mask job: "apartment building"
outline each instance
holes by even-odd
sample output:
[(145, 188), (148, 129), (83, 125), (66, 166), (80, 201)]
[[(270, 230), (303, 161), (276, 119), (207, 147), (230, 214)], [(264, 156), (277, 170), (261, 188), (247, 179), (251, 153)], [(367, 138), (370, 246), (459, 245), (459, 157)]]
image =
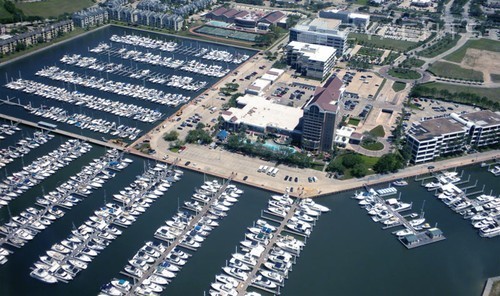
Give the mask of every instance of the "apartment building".
[(410, 130), (407, 135), (407, 143), (411, 153), (411, 162), (415, 164), (433, 160), (437, 157), (453, 153), (465, 151), (473, 148), (477, 148), (497, 144), (500, 142), (500, 113), (487, 110), (463, 114), (458, 114), (452, 113), (449, 117), (432, 119), (421, 122), (414, 122)]

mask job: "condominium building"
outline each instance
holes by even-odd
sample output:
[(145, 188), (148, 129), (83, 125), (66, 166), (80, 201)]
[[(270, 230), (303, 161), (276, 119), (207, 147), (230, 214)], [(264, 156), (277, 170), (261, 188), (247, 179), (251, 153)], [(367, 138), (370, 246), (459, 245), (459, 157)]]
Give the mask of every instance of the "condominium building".
[(323, 87), (318, 87), (310, 101), (305, 104), (302, 127), (302, 144), (303, 148), (314, 151), (329, 151), (334, 147), (335, 131), (342, 116), (340, 104), (344, 90), (342, 81), (338, 77), (334, 76), (327, 81)]
[(414, 122), (407, 136), (407, 143), (411, 153), (411, 163), (420, 163), (433, 160), (437, 157), (449, 154), (469, 150), (467, 149), (497, 144), (500, 142), (500, 113), (485, 110), (476, 112), (464, 114), (458, 114), (452, 113), (449, 117), (432, 119), (421, 122)]
[(0, 40), (0, 54), (6, 54), (14, 52), (19, 44), (23, 44), (23, 45), (28, 47), (36, 44), (40, 42), (48, 42), (61, 35), (68, 32), (72, 31), (74, 28), (74, 24), (72, 20), (66, 20), (48, 24), (42, 27), (40, 27), (34, 30), (18, 34), (14, 36), (9, 36), (9, 38), (3, 39)]
[(82, 27), (82, 28), (98, 26), (108, 22), (109, 18), (108, 12), (105, 8), (95, 7), (90, 7), (92, 8), (85, 9), (74, 13), (72, 17), (75, 26)]
[(290, 66), (302, 75), (322, 79), (327, 78), (334, 66), (336, 59), (335, 55), (336, 51), (335, 48), (319, 45), (310, 44), (296, 41), (291, 41), (285, 48), (287, 64)]
[(313, 20), (308, 24), (299, 24), (290, 29), (290, 34), (289, 41), (297, 41), (307, 43), (327, 46), (335, 48), (337, 56), (342, 56), (347, 48), (346, 40), (349, 32), (337, 30), (341, 22), (340, 20), (319, 18)]
[(411, 161), (414, 163), (419, 163), (429, 161), (441, 156), (462, 151), (464, 150), (467, 133), (467, 128), (460, 123), (451, 118), (438, 118), (420, 122), (414, 122), (407, 136), (407, 143), (411, 153)]
[(472, 147), (478, 147), (487, 146), (500, 143), (500, 112), (495, 112), (488, 110), (481, 111), (459, 115), (452, 113), (451, 117), (468, 127), (469, 131), (469, 141), (468, 145)]

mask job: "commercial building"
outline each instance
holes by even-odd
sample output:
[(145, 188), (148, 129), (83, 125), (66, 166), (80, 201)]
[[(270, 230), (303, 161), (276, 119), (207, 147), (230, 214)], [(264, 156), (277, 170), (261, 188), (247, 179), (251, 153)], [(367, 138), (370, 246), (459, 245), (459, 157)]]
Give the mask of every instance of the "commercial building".
[(316, 88), (315, 94), (305, 106), (302, 127), (302, 144), (303, 148), (314, 151), (329, 151), (335, 146), (335, 132), (342, 116), (340, 103), (343, 95), (343, 83), (338, 77), (334, 76), (327, 81), (323, 87)]
[(336, 52), (336, 48), (325, 46), (305, 43), (296, 41), (291, 41), (285, 48), (287, 64), (290, 66), (302, 75), (322, 79), (327, 78), (335, 64), (336, 58), (335, 54)]
[(245, 90), (245, 94), (249, 94), (257, 96), (259, 96), (263, 95), (266, 89), (271, 85), (271, 81), (269, 80), (261, 79), (257, 79), (249, 85)]
[(420, 163), (433, 160), (437, 157), (452, 153), (464, 151), (474, 148), (497, 144), (500, 142), (500, 113), (486, 110), (465, 114), (457, 114), (453, 113), (449, 116), (451, 117), (432, 119), (421, 122), (414, 122), (407, 136), (407, 142), (411, 152), (411, 162), (416, 163)]
[(370, 19), (370, 14), (365, 14), (350, 12), (345, 10), (335, 9), (330, 9), (328, 10), (324, 10), (319, 12), (319, 17), (329, 19), (334, 19), (341, 20), (342, 24), (352, 25), (363, 28), (367, 29)]
[(270, 25), (277, 25), (281, 20), (286, 19), (286, 15), (280, 11), (272, 11), (267, 13), (263, 11), (255, 11), (239, 10), (232, 8), (219, 7), (206, 14), (205, 17), (207, 19), (221, 21), (233, 24), (238, 27), (251, 29), (256, 28), (267, 30)]
[(222, 112), (221, 116), (224, 120), (225, 130), (236, 131), (243, 125), (252, 131), (263, 133), (273, 133), (290, 137), (297, 140), (300, 140), (300, 120), (303, 114), (301, 109), (274, 103), (264, 97), (247, 94), (237, 99), (238, 108), (230, 108), (229, 110)]
[(423, 7), (427, 7), (432, 5), (432, 1), (430, 0), (411, 0), (411, 4), (412, 6)]
[(336, 49), (336, 55), (341, 56), (345, 53), (347, 46), (346, 42), (348, 36), (348, 32), (338, 30), (338, 27), (342, 21), (332, 19), (316, 18), (308, 24), (299, 24), (290, 29), (290, 35), (289, 40), (290, 42), (295, 41), (332, 47)]

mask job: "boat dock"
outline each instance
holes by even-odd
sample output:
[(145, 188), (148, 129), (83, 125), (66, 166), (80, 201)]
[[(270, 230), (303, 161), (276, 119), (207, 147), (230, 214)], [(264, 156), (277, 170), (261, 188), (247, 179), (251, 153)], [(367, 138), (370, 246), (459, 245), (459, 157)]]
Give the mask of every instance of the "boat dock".
[[(429, 226), (420, 226), (426, 221), (424, 220), (412, 224), (407, 218), (411, 217), (416, 214), (402, 215), (400, 212), (406, 211), (412, 209), (413, 203), (403, 208), (399, 203), (400, 209), (394, 208), (389, 202), (378, 195), (378, 192), (373, 190), (368, 190), (372, 199), (370, 203), (373, 209), (377, 207), (372, 205), (384, 205), (384, 216), (378, 216), (381, 214), (378, 214), (372, 219), (376, 222), (380, 222), (384, 223), (382, 229), (387, 230), (396, 227), (402, 226), (408, 231), (404, 234), (398, 235), (398, 239), (406, 248), (411, 249), (429, 244), (431, 243), (440, 241), (445, 239), (445, 238), (441, 230), (437, 228), (432, 228)], [(423, 219), (423, 208), (422, 213), (418, 219)], [(398, 231), (393, 232), (396, 236)]]
[[(202, 210), (196, 214), (194, 218), (190, 220), (185, 229), (178, 235), (174, 241), (170, 242), (159, 238), (155, 236), (155, 238), (159, 239), (168, 243), (170, 243), (165, 250), (155, 261), (143, 274), (140, 278), (134, 275), (124, 272), (120, 272), (123, 274), (134, 279), (134, 284), (126, 295), (134, 295), (135, 290), (143, 281), (151, 276), (155, 271), (157, 266), (166, 260), (169, 255), (173, 249), (179, 246), (185, 248), (187, 247), (182, 243), (184, 238), (193, 228), (199, 222), (201, 218), (205, 216), (210, 208), (217, 200), (219, 196), (223, 194), (234, 176), (235, 175), (231, 174), (228, 179), (224, 182), (217, 192), (215, 192), (208, 202), (204, 205)], [(187, 248), (191, 250), (191, 248)]]
[[(295, 200), (294, 202), (288, 211), (287, 214), (280, 223), (273, 237), (272, 237), (259, 258), (256, 265), (255, 265), (245, 281), (236, 288), (239, 295), (244, 296), (248, 286), (256, 287), (257, 288), (262, 289), (262, 287), (252, 285), (252, 281), (255, 277), (261, 266), (267, 259), (269, 253), (277, 241), (279, 237), (280, 233), (284, 231), (287, 223), (290, 219), (295, 213), (296, 208), (297, 209), (299, 200)], [(271, 291), (266, 289), (267, 292), (276, 293), (276, 291)], [(263, 218), (268, 219), (267, 217), (263, 216)], [(273, 218), (271, 221), (276, 222)], [(277, 294), (279, 295), (279, 291)]]
[(121, 146), (108, 142), (77, 134), (59, 129), (51, 129), (41, 126), (36, 123), (0, 113), (0, 118), (19, 123), (36, 128), (50, 131), (57, 134), (69, 137), (78, 139), (94, 144), (106, 147), (112, 149), (117, 149), (123, 151), (125, 150), (125, 147)]

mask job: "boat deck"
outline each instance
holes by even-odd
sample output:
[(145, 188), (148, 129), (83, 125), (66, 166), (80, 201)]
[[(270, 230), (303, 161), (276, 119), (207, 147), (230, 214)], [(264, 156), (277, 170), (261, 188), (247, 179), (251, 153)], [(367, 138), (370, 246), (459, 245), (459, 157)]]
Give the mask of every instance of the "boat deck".
[(205, 216), (210, 208), (211, 205), (215, 203), (219, 196), (224, 192), (234, 176), (232, 174), (221, 187), (203, 207), (202, 211), (201, 211), (189, 222), (187, 226), (177, 238), (173, 241), (167, 241), (169, 244), (165, 250), (147, 270), (143, 274), (140, 278), (136, 276), (127, 273), (123, 273), (130, 277), (134, 279), (134, 284), (130, 290), (126, 295), (135, 295), (134, 292), (137, 287), (146, 279), (152, 275), (156, 269), (156, 267), (167, 259), (167, 257), (175, 247), (179, 246), (185, 248), (182, 242), (186, 234), (190, 232), (194, 226), (199, 222), (201, 218)]
[[(287, 214), (280, 223), (273, 237), (272, 237), (259, 258), (256, 265), (255, 265), (245, 281), (239, 285), (236, 289), (237, 289), (238, 295), (244, 295), (249, 285), (250, 286), (260, 289), (262, 289), (262, 286), (251, 285), (252, 281), (255, 277), (261, 266), (267, 259), (269, 253), (273, 247), (275, 243), (276, 243), (280, 233), (284, 231), (287, 223), (292, 217), (297, 209), (299, 200), (295, 200), (294, 204), (290, 208), (287, 213)], [(270, 292), (280, 294), (275, 291)], [(271, 290), (263, 289), (268, 292)], [(263, 218), (268, 219), (264, 215)], [(272, 220), (270, 221), (276, 222), (276, 220)], [(265, 211), (269, 213), (271, 212)]]

